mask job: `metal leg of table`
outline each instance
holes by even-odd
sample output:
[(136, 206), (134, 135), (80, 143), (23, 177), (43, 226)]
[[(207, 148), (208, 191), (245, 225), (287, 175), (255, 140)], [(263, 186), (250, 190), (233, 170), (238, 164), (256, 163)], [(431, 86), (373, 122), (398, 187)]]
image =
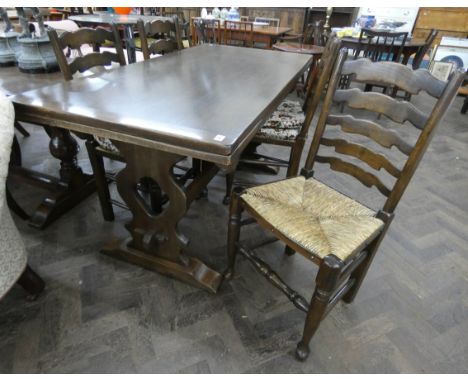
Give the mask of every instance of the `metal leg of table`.
[[(222, 279), (222, 275), (211, 269), (198, 259), (185, 254), (184, 250), (188, 245), (188, 239), (179, 232), (177, 228), (178, 223), (184, 216), (191, 202), (196, 199), (210, 180), (214, 177), (218, 170), (215, 165), (203, 162), (202, 170), (187, 187), (182, 187), (172, 175), (172, 169), (184, 156), (115, 141), (126, 162), (126, 167), (120, 171), (116, 178), (118, 191), (132, 213), (132, 219), (125, 225), (132, 237), (124, 240), (115, 240), (104, 247), (101, 252), (116, 258), (153, 270), (214, 293), (216, 292)], [(155, 213), (138, 192), (136, 185), (143, 179), (153, 179), (168, 197), (169, 202), (161, 213)]]
[(133, 26), (134, 25), (125, 25), (125, 31), (126, 45), (128, 61), (129, 64), (137, 62), (136, 61), (136, 48), (134, 39)]

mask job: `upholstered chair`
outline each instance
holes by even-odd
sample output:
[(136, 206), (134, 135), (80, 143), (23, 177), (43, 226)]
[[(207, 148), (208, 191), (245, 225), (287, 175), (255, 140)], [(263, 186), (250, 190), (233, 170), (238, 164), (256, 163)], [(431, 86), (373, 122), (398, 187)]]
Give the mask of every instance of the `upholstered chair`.
[(14, 223), (7, 205), (6, 196), (6, 181), (14, 132), (14, 109), (12, 103), (0, 92), (0, 233), (0, 300), (10, 289), (17, 282), (27, 290), (29, 299), (35, 299), (44, 288), (44, 282), (27, 266), (27, 254), (21, 237)]

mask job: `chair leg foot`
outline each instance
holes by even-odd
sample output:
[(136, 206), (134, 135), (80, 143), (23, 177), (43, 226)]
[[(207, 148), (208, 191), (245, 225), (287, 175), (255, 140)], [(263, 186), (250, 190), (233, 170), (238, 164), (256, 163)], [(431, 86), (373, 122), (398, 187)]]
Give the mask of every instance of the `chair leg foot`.
[(302, 342), (302, 341), (297, 344), (297, 345), (295, 353), (296, 357), (299, 361), (304, 361), (308, 358), (310, 351), (309, 346)]
[(22, 286), (26, 291), (28, 293), (27, 298), (28, 301), (35, 301), (38, 297), (45, 287), (45, 282), (27, 265), (23, 273), (18, 280), (18, 284)]
[(294, 249), (288, 246), (286, 246), (285, 249), (285, 254), (289, 256), (291, 256), (295, 254), (297, 252)]

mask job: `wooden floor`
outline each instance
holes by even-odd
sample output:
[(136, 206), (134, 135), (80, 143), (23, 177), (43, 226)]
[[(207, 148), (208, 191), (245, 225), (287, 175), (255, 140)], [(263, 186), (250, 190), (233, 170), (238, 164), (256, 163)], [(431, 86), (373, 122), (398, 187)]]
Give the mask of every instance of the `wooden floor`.
[[(97, 197), (93, 196), (44, 231), (37, 231), (16, 220), (29, 251), (30, 263), (47, 282), (45, 293), (34, 303), (25, 302), (23, 290), (16, 286), (0, 303), (0, 373), (26, 373), (35, 372), (60, 373), (108, 372), (113, 373), (225, 373), (229, 372), (362, 373), (456, 373), (468, 371), (468, 116), (459, 114), (463, 99), (457, 98), (437, 134), (396, 212), (396, 217), (357, 299), (350, 305), (339, 304), (325, 320), (312, 342), (310, 358), (303, 364), (293, 358), (293, 351), (301, 333), (304, 314), (293, 307), (280, 292), (273, 288), (245, 262), (240, 261), (238, 276), (230, 283), (223, 284), (217, 295), (212, 295), (155, 273), (101, 255), (98, 250), (114, 234), (126, 234), (121, 224), (130, 216), (126, 210), (117, 210), (115, 225), (102, 220)], [(188, 251), (199, 256), (208, 264), (218, 270), (224, 269), (227, 210), (221, 203), (224, 190), (224, 178), (220, 175), (210, 184), (208, 198), (196, 201), (179, 228), (192, 240)], [(310, 297), (316, 270), (313, 265), (299, 256), (285, 257), (279, 244), (262, 249), (262, 255), (288, 281)], [(36, 169), (54, 172), (58, 164), (48, 154), (47, 137), (41, 129), (28, 126), (33, 136), (21, 140), (25, 164)], [(15, 184), (14, 192), (20, 202), (30, 210), (42, 197), (37, 189)], [(259, 181), (273, 179), (267, 176), (241, 173), (243, 179)], [(247, 229), (244, 236), (249, 239), (262, 235), (261, 230)], [(84, 149), (80, 156), (81, 166), (90, 169)], [(324, 171), (319, 174), (332, 183), (336, 181), (331, 172)], [(210, 236), (200, 241), (207, 226)], [(426, 96), (418, 96), (417, 101), (424, 104)], [(343, 185), (352, 184), (351, 178), (345, 178)]]

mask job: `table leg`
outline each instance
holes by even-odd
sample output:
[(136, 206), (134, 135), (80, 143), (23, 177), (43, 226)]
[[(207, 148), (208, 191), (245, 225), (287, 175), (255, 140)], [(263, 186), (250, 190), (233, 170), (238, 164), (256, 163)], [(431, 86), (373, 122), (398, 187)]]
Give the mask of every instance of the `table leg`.
[[(211, 269), (198, 259), (185, 254), (184, 249), (188, 244), (188, 239), (181, 234), (177, 228), (178, 223), (185, 214), (190, 204), (200, 193), (209, 181), (218, 171), (217, 167), (211, 164), (207, 164), (187, 188), (182, 188), (172, 174), (172, 169), (183, 157), (179, 155), (115, 141), (126, 162), (126, 167), (120, 171), (116, 178), (118, 191), (132, 213), (132, 219), (125, 225), (132, 238), (124, 240), (111, 242), (102, 249), (102, 253), (133, 263), (175, 278), (192, 285), (216, 293), (222, 278), (219, 273)], [(161, 213), (155, 213), (138, 192), (136, 186), (143, 178), (149, 178), (155, 181), (169, 198), (169, 202)]]
[(129, 64), (137, 62), (136, 61), (136, 48), (134, 39), (133, 26), (131, 25), (125, 25), (125, 31), (126, 45), (128, 61)]
[(58, 178), (19, 166), (12, 166), (9, 175), (12, 178), (23, 182), (27, 182), (47, 189), (51, 191), (32, 215), (28, 223), (35, 228), (43, 229), (62, 215), (93, 193), (96, 189), (94, 178), (92, 175), (84, 174), (82, 170), (78, 165), (76, 156), (79, 150), (79, 146), (68, 130), (48, 127), (45, 129), (51, 138), (49, 146), (50, 151), (53, 156), (61, 161), (59, 174), (61, 176)]

